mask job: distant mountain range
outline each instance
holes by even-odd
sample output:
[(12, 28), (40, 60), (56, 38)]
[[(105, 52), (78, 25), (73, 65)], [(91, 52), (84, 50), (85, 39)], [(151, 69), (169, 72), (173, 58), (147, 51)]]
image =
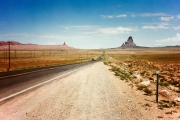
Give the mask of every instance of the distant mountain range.
[[(72, 49), (76, 49), (67, 45), (66, 45), (65, 41), (63, 45), (42, 45), (27, 43), (29, 44), (23, 44), (19, 42), (14, 41), (10, 41), (10, 46), (11, 50), (61, 50)], [(7, 50), (9, 47), (9, 42), (7, 41), (0, 41), (0, 50)]]

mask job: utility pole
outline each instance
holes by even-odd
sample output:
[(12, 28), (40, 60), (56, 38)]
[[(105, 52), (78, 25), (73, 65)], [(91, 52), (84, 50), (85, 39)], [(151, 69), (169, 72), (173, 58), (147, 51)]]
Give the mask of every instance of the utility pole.
[(8, 72), (10, 69), (10, 40), (9, 43), (9, 61)]

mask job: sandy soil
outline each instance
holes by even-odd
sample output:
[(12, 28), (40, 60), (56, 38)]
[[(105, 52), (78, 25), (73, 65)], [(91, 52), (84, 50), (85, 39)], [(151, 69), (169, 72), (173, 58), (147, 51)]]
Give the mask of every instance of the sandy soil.
[[(100, 62), (93, 65), (75, 73), (67, 77), (60, 79), (31, 91), (28, 92), (11, 99), (0, 105), (0, 119), (5, 120), (33, 120), (31, 119), (40, 120), (65, 120), (103, 120), (149, 120), (160, 119), (156, 116), (160, 115), (163, 116), (155, 106), (149, 107), (144, 106), (145, 103), (154, 104), (149, 96), (145, 96), (140, 92), (133, 89), (126, 83), (120, 80), (116, 77), (109, 71), (109, 67), (104, 65)], [(166, 118), (161, 118), (162, 119)]]

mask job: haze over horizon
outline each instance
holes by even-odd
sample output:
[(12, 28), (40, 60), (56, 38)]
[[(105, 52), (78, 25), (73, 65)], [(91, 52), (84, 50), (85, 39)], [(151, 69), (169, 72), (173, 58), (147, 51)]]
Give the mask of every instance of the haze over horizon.
[(77, 48), (106, 48), (119, 47), (127, 40), (129, 36), (132, 36), (135, 43), (139, 46), (155, 47), (159, 46), (163, 46), (180, 45), (180, 0), (110, 0), (52, 0), (54, 1), (46, 0), (0, 0), (0, 41), (6, 41), (10, 40), (17, 41), (23, 43), (28, 43), (46, 45), (52, 44), (56, 45), (63, 44), (65, 41), (67, 45)]

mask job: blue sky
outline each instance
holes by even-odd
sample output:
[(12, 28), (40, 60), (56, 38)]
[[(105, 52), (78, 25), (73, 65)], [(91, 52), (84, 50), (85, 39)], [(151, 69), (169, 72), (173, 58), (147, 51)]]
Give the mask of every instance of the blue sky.
[(176, 45), (180, 45), (180, 0), (0, 0), (0, 41), (6, 41), (11, 40), (18, 41), (22, 43), (29, 43), (46, 45), (55, 44), (63, 44), (64, 40), (69, 46), (72, 46), (78, 48), (108, 48), (121, 46), (123, 42), (127, 40), (129, 36), (133, 37), (135, 43), (140, 46), (152, 46), (150, 47), (159, 46)]

